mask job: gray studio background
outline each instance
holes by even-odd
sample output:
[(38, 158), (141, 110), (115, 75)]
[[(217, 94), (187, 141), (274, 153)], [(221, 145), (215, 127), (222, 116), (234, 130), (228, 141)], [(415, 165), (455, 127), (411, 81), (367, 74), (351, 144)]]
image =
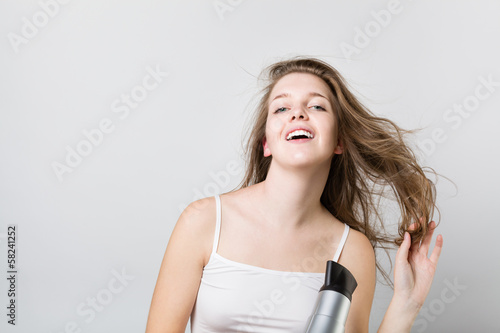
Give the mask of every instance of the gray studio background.
[[(499, 2), (495, 1), (250, 1), (229, 0), (211, 1), (0, 1), (0, 276), (1, 332), (144, 332), (151, 298), (168, 239), (182, 209), (193, 200), (231, 190), (243, 177), (242, 138), (259, 87), (256, 77), (264, 66), (292, 55), (311, 55), (330, 62), (344, 75), (362, 101), (378, 115), (388, 117), (406, 128), (424, 128), (413, 137), (423, 163), (455, 182), (456, 186), (442, 177), (438, 181), (438, 202), (442, 216), (438, 232), (444, 235), (444, 247), (431, 292), (412, 332), (498, 332), (500, 254), (497, 243), (500, 226), (498, 217), (500, 94)], [(8, 325), (7, 225), (17, 224), (17, 274), (16, 326)], [(393, 293), (381, 284), (377, 286), (369, 329), (375, 333)], [(394, 223), (394, 212), (387, 206), (387, 223)]]

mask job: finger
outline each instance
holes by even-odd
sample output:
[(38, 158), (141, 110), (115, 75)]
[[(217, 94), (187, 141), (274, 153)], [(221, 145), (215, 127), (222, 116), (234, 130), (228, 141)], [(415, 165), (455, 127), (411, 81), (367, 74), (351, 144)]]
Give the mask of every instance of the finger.
[(411, 238), (408, 232), (405, 231), (404, 236), (403, 242), (401, 244), (396, 254), (396, 261), (402, 262), (407, 262), (408, 260), (409, 251), (411, 244)]
[(427, 232), (423, 240), (422, 241), (419, 251), (419, 252), (423, 254), (427, 257), (429, 248), (431, 243), (433, 233), (436, 226), (435, 222), (433, 221), (430, 222), (432, 223), (429, 223)]
[(436, 243), (430, 257), (431, 262), (436, 265), (439, 259), (443, 245), (443, 238), (441, 234), (439, 234), (436, 239)]
[(413, 223), (409, 225), (408, 230), (415, 230), (417, 226), (417, 224), (418, 223), (414, 222)]

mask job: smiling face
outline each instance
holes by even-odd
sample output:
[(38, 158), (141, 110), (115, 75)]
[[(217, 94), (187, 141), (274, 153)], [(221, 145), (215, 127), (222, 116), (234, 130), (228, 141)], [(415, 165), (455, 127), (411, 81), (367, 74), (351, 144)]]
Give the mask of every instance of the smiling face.
[[(292, 165), (316, 164), (331, 160), (334, 154), (342, 154), (342, 147), (337, 138), (337, 122), (332, 103), (333, 95), (327, 84), (320, 78), (315, 75), (307, 73), (290, 73), (281, 78), (273, 88), (270, 95), (265, 137), (263, 141), (264, 149), (264, 156), (273, 155), (273, 159)], [(303, 128), (312, 134), (313, 138), (294, 140), (287, 140), (287, 134), (297, 128)]]

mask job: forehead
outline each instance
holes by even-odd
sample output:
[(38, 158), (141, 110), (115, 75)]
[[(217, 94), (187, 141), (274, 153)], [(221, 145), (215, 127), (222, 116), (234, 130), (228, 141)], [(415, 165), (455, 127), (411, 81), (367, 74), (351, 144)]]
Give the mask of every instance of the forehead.
[(285, 93), (289, 94), (293, 96), (308, 95), (312, 92), (320, 93), (322, 95), (326, 97), (331, 101), (333, 99), (333, 95), (328, 85), (322, 79), (315, 75), (308, 73), (291, 73), (284, 76), (276, 83), (271, 92), (270, 97), (271, 102), (275, 96)]

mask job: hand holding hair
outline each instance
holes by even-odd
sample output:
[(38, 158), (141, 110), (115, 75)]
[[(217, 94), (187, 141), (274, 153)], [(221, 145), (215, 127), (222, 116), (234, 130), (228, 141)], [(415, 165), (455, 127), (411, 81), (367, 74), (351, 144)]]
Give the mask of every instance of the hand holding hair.
[[(441, 234), (437, 236), (435, 245), (430, 257), (428, 259), (428, 253), (436, 223), (431, 221), (426, 235), (420, 245), (416, 242), (411, 245), (411, 239), (409, 233), (405, 231), (404, 240), (396, 255), (396, 259), (394, 276), (395, 282), (394, 290), (395, 296), (397, 295), (411, 302), (420, 308), (423, 304), (430, 289), (443, 244), (443, 238)], [(415, 225), (415, 223), (410, 226), (411, 230)]]
[[(428, 231), (420, 245), (418, 242), (411, 243), (411, 238), (409, 233), (405, 232), (403, 241), (396, 254), (394, 274), (394, 295), (384, 318), (378, 332), (410, 332), (412, 325), (430, 290), (443, 244), (443, 238), (441, 234), (437, 236), (435, 246), (429, 258), (428, 253), (436, 223), (431, 220)], [(410, 230), (415, 227), (415, 223), (410, 226)]]

